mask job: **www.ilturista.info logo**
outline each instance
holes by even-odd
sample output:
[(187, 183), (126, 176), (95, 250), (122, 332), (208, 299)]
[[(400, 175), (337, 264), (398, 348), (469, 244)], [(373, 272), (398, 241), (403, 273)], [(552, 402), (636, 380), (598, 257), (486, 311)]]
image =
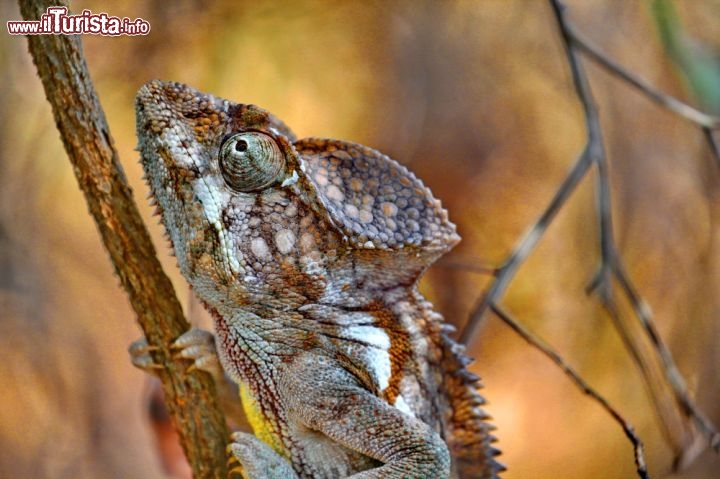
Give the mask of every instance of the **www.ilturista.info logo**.
[(56, 7), (47, 7), (47, 13), (42, 14), (39, 21), (7, 21), (8, 32), (13, 35), (72, 34), (90, 34), (110, 36), (131, 35), (147, 35), (150, 31), (150, 23), (140, 18), (133, 20), (111, 16), (105, 13), (94, 14), (89, 10), (84, 10), (81, 14), (69, 15), (66, 7)]

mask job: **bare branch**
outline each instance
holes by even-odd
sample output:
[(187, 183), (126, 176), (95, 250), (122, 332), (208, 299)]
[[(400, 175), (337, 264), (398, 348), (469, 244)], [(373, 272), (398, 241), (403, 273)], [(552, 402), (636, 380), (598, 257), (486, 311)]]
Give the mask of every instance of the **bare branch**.
[(589, 396), (603, 408), (620, 425), (633, 446), (634, 455), (637, 473), (640, 478), (649, 479), (645, 458), (643, 442), (635, 432), (634, 427), (603, 397), (590, 386), (571, 366), (567, 364), (557, 352), (541, 339), (525, 328), (508, 313), (497, 305), (492, 305), (491, 309), (500, 319), (517, 333), (526, 341), (541, 352), (558, 366), (575, 384), (582, 392)]
[(580, 34), (571, 23), (566, 21), (565, 26), (569, 40), (590, 59), (610, 73), (625, 81), (659, 105), (684, 118), (702, 127), (713, 129), (720, 127), (720, 118), (703, 112), (675, 98), (656, 89), (645, 80), (627, 70), (611, 59)]
[[(661, 361), (664, 378), (673, 390), (676, 401), (684, 414), (690, 416), (714, 448), (720, 446), (720, 440), (714, 426), (697, 408), (691, 399), (684, 381), (677, 368), (670, 352), (654, 326), (650, 311), (632, 283), (623, 266), (614, 242), (607, 161), (604, 151), (600, 146), (594, 159), (598, 168), (598, 213), (600, 221), (601, 265), (593, 286), (600, 289), (602, 302), (610, 313), (616, 328), (623, 335), (625, 343), (642, 372), (646, 382), (654, 392), (658, 390), (648, 355), (642, 354), (638, 338), (627, 333), (626, 328), (614, 305), (611, 282), (614, 278), (631, 304), (635, 314)], [(615, 65), (585, 43), (584, 51), (591, 53), (594, 59), (613, 71), (648, 95), (682, 116), (708, 128), (719, 125), (717, 119), (696, 110), (666, 95), (661, 94)], [(558, 0), (551, 0), (556, 17), (567, 47), (568, 57), (579, 95), (589, 117), (596, 116), (596, 112), (587, 110), (593, 106), (583, 95), (584, 74), (574, 49), (582, 47), (577, 42), (578, 36), (564, 16), (563, 9)], [(666, 427), (672, 415), (672, 410), (658, 394), (653, 394), (653, 399)], [(599, 124), (588, 121), (590, 141), (600, 136)], [(687, 443), (682, 443), (680, 450), (684, 451)], [(710, 140), (714, 139), (710, 131)], [(701, 121), (709, 123), (704, 125)]]
[(690, 396), (683, 378), (674, 361), (670, 351), (657, 330), (652, 319), (651, 310), (637, 292), (620, 262), (616, 261), (613, 266), (613, 271), (618, 282), (630, 302), (635, 313), (660, 357), (669, 383), (674, 391), (676, 400), (680, 405), (685, 415), (690, 416), (700, 431), (708, 440), (709, 444), (716, 452), (720, 452), (720, 436), (715, 425), (697, 406)]
[[(693, 403), (669, 350), (657, 333), (648, 308), (626, 273), (615, 245), (612, 218), (611, 195), (607, 161), (598, 114), (586, 74), (578, 54), (583, 52), (600, 65), (626, 81), (666, 108), (702, 127), (713, 153), (720, 164), (720, 153), (712, 129), (720, 126), (718, 118), (706, 114), (654, 89), (645, 82), (621, 68), (580, 37), (564, 16), (563, 7), (559, 0), (550, 0), (563, 42), (576, 93), (583, 108), (587, 132), (586, 146), (570, 172), (557, 191), (553, 199), (537, 221), (531, 225), (497, 272), (496, 276), (470, 317), (460, 336), (460, 340), (467, 344), (488, 309), (497, 311), (499, 302), (520, 266), (534, 249), (549, 225), (592, 165), (597, 167), (597, 211), (600, 229), (600, 250), (601, 262), (598, 273), (588, 290), (597, 292), (600, 300), (606, 309), (632, 357), (640, 369), (671, 443), (675, 443), (668, 421), (677, 416), (677, 408), (667, 402), (667, 395), (661, 393), (662, 386), (670, 387), (676, 403), (684, 414), (691, 417), (694, 423), (714, 448), (720, 447), (720, 438), (714, 426)], [(628, 328), (630, 324), (619, 314), (613, 294), (615, 280), (642, 327), (642, 332), (632, 334)], [(651, 352), (643, 352), (640, 341), (646, 335), (652, 344)], [(675, 450), (683, 454), (688, 442), (684, 441)], [(679, 429), (687, 433), (686, 425), (680, 420)], [(661, 365), (652, 362), (659, 358)]]
[[(616, 279), (622, 291), (630, 302), (634, 312), (661, 361), (664, 378), (673, 390), (675, 398), (683, 413), (691, 418), (713, 447), (720, 447), (720, 439), (715, 427), (695, 405), (691, 399), (684, 381), (676, 366), (670, 351), (658, 333), (653, 323), (649, 308), (637, 292), (625, 270), (614, 243), (614, 236), (610, 200), (611, 196), (607, 166), (607, 160), (603, 149), (599, 148), (595, 158), (598, 168), (598, 213), (600, 220), (601, 254), (601, 265), (594, 286), (602, 286), (601, 300), (613, 317), (616, 329), (627, 337), (624, 342), (643, 372), (643, 376), (652, 390), (658, 391), (649, 360), (642, 353), (637, 338), (621, 331), (626, 328), (613, 305), (611, 280)], [(673, 98), (658, 92), (648, 85), (616, 65), (587, 43), (578, 43), (579, 36), (565, 18), (558, 0), (552, 0), (557, 20), (568, 45), (569, 59), (570, 64), (579, 65), (579, 60), (574, 52), (575, 46), (587, 53), (590, 57), (621, 77), (653, 99), (683, 117), (697, 123), (709, 132), (710, 140), (715, 139), (709, 129), (720, 125), (718, 119), (694, 109)], [(653, 394), (653, 399), (666, 427), (665, 421), (669, 421), (672, 416), (672, 410), (657, 394)], [(588, 124), (592, 127), (599, 129), (599, 125)], [(590, 139), (600, 134), (593, 135), (591, 128)], [(590, 104), (587, 100), (582, 100), (584, 105)], [(711, 146), (717, 145), (712, 140)]]
[(539, 218), (526, 232), (501, 267), (496, 269), (495, 279), (479, 303), (474, 309), (468, 321), (461, 331), (459, 341), (466, 344), (472, 337), (489, 308), (501, 299), (517, 270), (533, 250), (554, 218), (592, 165), (592, 158), (586, 149), (576, 162), (572, 169), (559, 188), (551, 202)]
[(701, 126), (714, 158), (720, 168), (720, 149), (713, 135), (713, 130), (720, 128), (720, 117), (703, 112), (655, 88), (645, 80), (629, 71), (610, 58), (579, 33), (571, 23), (566, 21), (565, 27), (569, 40), (590, 59), (610, 73), (616, 76), (635, 88), (654, 102), (685, 119)]
[[(188, 361), (174, 359), (168, 345), (189, 327), (169, 279), (162, 271), (148, 233), (141, 219), (125, 177), (103, 112), (91, 81), (78, 35), (28, 35), (29, 49), (41, 79), (57, 125), (77, 179), (121, 283), (127, 293), (143, 330), (153, 348), (155, 360), (165, 367), (159, 372), (168, 406), (195, 478), (226, 478), (225, 449), (229, 436), (224, 417), (219, 409), (214, 386), (210, 376), (201, 372), (187, 373)], [(28, 0), (19, 2), (24, 20), (39, 20), (49, 6), (67, 4), (57, 1)]]

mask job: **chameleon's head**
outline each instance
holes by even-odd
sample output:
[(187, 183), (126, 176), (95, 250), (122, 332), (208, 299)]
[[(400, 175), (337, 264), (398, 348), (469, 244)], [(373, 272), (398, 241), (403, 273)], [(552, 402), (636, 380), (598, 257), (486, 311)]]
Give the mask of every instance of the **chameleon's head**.
[(136, 99), (138, 137), (143, 167), (184, 275), (206, 301), (226, 285), (234, 305), (265, 300), (283, 305), (316, 300), (348, 302), (346, 295), (362, 296), (362, 287), (385, 288), (398, 284), (411, 284), (423, 269), (460, 240), (445, 212), (426, 187), (407, 170), (378, 152), (355, 144), (331, 140), (296, 140), (290, 130), (274, 116), (256, 106), (239, 104), (208, 95), (182, 84), (151, 81), (141, 88)]

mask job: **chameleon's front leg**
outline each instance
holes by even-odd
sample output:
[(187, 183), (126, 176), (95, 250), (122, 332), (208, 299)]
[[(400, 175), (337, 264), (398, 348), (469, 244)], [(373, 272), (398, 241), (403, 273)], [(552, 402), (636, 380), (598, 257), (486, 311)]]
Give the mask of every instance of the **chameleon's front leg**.
[(430, 426), (388, 404), (362, 387), (353, 376), (334, 360), (322, 355), (308, 352), (295, 359), (286, 374), (282, 375), (280, 389), (284, 401), (288, 406), (288, 416), (298, 421), (310, 429), (320, 432), (341, 445), (382, 462), (382, 466), (353, 474), (350, 479), (400, 479), (425, 478), (446, 479), (450, 473), (450, 455), (445, 442)]

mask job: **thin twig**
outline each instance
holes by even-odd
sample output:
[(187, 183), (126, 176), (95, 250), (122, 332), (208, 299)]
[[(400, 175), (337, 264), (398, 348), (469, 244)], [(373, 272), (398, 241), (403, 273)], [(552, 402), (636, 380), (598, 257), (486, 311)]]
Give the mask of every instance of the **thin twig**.
[[(662, 431), (667, 441), (672, 447), (673, 452), (676, 458), (680, 457), (686, 443), (685, 436), (679, 442), (677, 436), (673, 431), (685, 432), (682, 421), (676, 414), (677, 410), (672, 400), (672, 395), (661, 388), (667, 385), (662, 368), (654, 367), (655, 363), (650, 361), (656, 351), (642, 352), (637, 339), (642, 333), (631, 331), (630, 327), (631, 323), (623, 319), (615, 299), (611, 291), (612, 283), (608, 281), (595, 281), (594, 287), (589, 287), (587, 291), (594, 291), (611, 320), (623, 343), (635, 363), (639, 368), (650, 397), (660, 420)], [(676, 420), (673, 425), (669, 424), (672, 419)]]
[(635, 432), (634, 427), (601, 395), (596, 391), (569, 365), (562, 359), (561, 355), (541, 339), (525, 328), (508, 313), (498, 306), (493, 304), (490, 308), (500, 319), (517, 333), (526, 341), (555, 363), (577, 386), (581, 390), (595, 401), (620, 424), (625, 434), (632, 443), (637, 473), (640, 478), (649, 479), (644, 453), (643, 442)]
[(592, 164), (592, 157), (586, 149), (573, 166), (570, 172), (561, 185), (550, 203), (537, 221), (529, 228), (502, 266), (496, 269), (495, 279), (486, 293), (471, 314), (469, 320), (463, 328), (459, 338), (460, 342), (467, 344), (482, 320), (488, 309), (501, 298), (519, 267), (531, 253), (558, 212), (583, 178)]
[(655, 88), (645, 80), (624, 68), (601, 51), (577, 31), (571, 23), (566, 21), (565, 27), (569, 40), (590, 59), (610, 73), (625, 81), (656, 103), (681, 117), (702, 127), (710, 148), (715, 160), (720, 168), (720, 149), (713, 135), (713, 130), (720, 128), (720, 117), (703, 112)]
[[(684, 381), (676, 366), (670, 351), (655, 328), (650, 311), (629, 278), (615, 247), (610, 200), (611, 196), (606, 156), (600, 140), (595, 159), (598, 169), (598, 213), (600, 218), (601, 264), (595, 286), (606, 284), (602, 289), (603, 303), (608, 310), (613, 303), (611, 282), (614, 277), (629, 301), (637, 318), (654, 347), (654, 351), (660, 358), (665, 381), (669, 384), (683, 413), (689, 416), (714, 447), (720, 447), (720, 440), (715, 427), (696, 406), (690, 396)], [(565, 18), (559, 0), (551, 0), (559, 26), (566, 42), (569, 62), (576, 78), (575, 66), (581, 78), (585, 76), (575, 52), (576, 47), (586, 52), (590, 57), (621, 77), (670, 110), (708, 129), (711, 139), (715, 140), (709, 128), (720, 125), (717, 118), (710, 116), (657, 91), (638, 78), (628, 73), (581, 39), (570, 23)], [(636, 339), (630, 336), (631, 341), (624, 341), (643, 372), (643, 377), (653, 391), (657, 389), (648, 360), (639, 352), (640, 348)], [(670, 426), (664, 423), (672, 418), (672, 409), (657, 395), (653, 394), (653, 400), (663, 420), (664, 427)], [(581, 87), (587, 82), (580, 82), (578, 92), (588, 115), (596, 116), (592, 103), (585, 100)], [(601, 134), (599, 125), (588, 122), (590, 139)], [(625, 328), (619, 315), (614, 322), (618, 330)], [(710, 146), (718, 146), (713, 141)], [(593, 135), (593, 128), (598, 129)]]
[(720, 452), (720, 434), (713, 423), (697, 406), (690, 396), (684, 380), (673, 359), (672, 354), (655, 327), (650, 309), (635, 289), (621, 263), (615, 262), (612, 267), (618, 283), (630, 302), (635, 314), (641, 323), (653, 345), (663, 364), (667, 380), (671, 386), (676, 400), (681, 407), (684, 413), (690, 417), (701, 432), (707, 439), (710, 445), (716, 452)]
[[(462, 342), (467, 343), (488, 309), (495, 309), (520, 266), (536, 246), (548, 226), (592, 165), (598, 168), (598, 215), (600, 226), (600, 244), (601, 264), (597, 275), (591, 284), (590, 290), (597, 292), (602, 303), (606, 308), (631, 355), (640, 368), (644, 379), (651, 391), (655, 391), (657, 386), (649, 361), (652, 355), (642, 354), (637, 338), (629, 332), (617, 310), (612, 293), (614, 280), (618, 282), (620, 289), (632, 306), (635, 314), (654, 347), (653, 353), (658, 355), (662, 364), (661, 382), (672, 387), (675, 399), (683, 412), (690, 415), (714, 448), (720, 446), (720, 438), (711, 422), (697, 409), (690, 397), (669, 351), (657, 333), (647, 307), (626, 274), (615, 245), (612, 221), (611, 194), (607, 163), (597, 109), (578, 52), (583, 51), (591, 58), (675, 113), (703, 127), (716, 159), (720, 158), (718, 145), (711, 130), (720, 124), (717, 119), (655, 90), (642, 80), (627, 72), (579, 37), (566, 20), (560, 0), (550, 0), (563, 41), (577, 96), (583, 108), (587, 132), (587, 142), (583, 151), (551, 202), (539, 218), (527, 231), (497, 272), (496, 276), (470, 317), (460, 336)], [(651, 394), (657, 410), (664, 420), (669, 420), (674, 407), (668, 407), (659, 395)]]
[[(589, 142), (593, 142), (597, 145), (593, 159), (597, 168), (597, 210), (599, 229), (601, 265), (589, 291), (597, 291), (601, 302), (612, 319), (613, 324), (620, 335), (626, 348), (635, 362), (640, 368), (654, 405), (660, 416), (666, 438), (673, 445), (676, 452), (682, 450), (682, 446), (678, 444), (667, 421), (671, 419), (675, 410), (668, 402), (656, 383), (657, 379), (664, 380), (661, 372), (659, 376), (653, 375), (656, 371), (649, 360), (652, 355), (643, 354), (640, 349), (637, 338), (631, 334), (619, 314), (613, 294), (613, 277), (615, 273), (613, 266), (621, 263), (615, 244), (608, 163), (597, 110), (593, 102), (585, 98), (591, 94), (584, 68), (582, 68), (577, 46), (574, 42), (576, 35), (570, 27), (559, 2), (555, 1), (553, 6), (559, 28), (565, 41), (568, 63), (581, 81), (577, 90), (578, 96), (586, 111)], [(683, 431), (681, 422), (678, 427)]]
[(703, 112), (681, 101), (674, 97), (660, 91), (652, 86), (647, 81), (625, 69), (601, 51), (579, 33), (571, 23), (565, 21), (565, 27), (570, 41), (590, 59), (612, 74), (620, 78), (638, 90), (659, 105), (684, 118), (700, 126), (713, 129), (720, 127), (720, 118), (716, 116)]
[[(587, 149), (591, 151), (591, 157), (598, 171), (597, 180), (597, 209), (600, 231), (600, 252), (603, 259), (597, 278), (597, 284), (603, 291), (606, 299), (605, 304), (612, 304), (612, 270), (606, 262), (606, 258), (617, 258), (614, 240), (610, 186), (607, 161), (602, 133), (597, 108), (594, 101), (588, 79), (572, 39), (571, 33), (567, 28), (561, 3), (557, 0), (551, 0), (551, 4), (561, 34), (578, 99), (581, 103), (585, 114), (588, 142)], [(629, 336), (624, 338), (634, 358), (638, 360), (640, 356)]]

